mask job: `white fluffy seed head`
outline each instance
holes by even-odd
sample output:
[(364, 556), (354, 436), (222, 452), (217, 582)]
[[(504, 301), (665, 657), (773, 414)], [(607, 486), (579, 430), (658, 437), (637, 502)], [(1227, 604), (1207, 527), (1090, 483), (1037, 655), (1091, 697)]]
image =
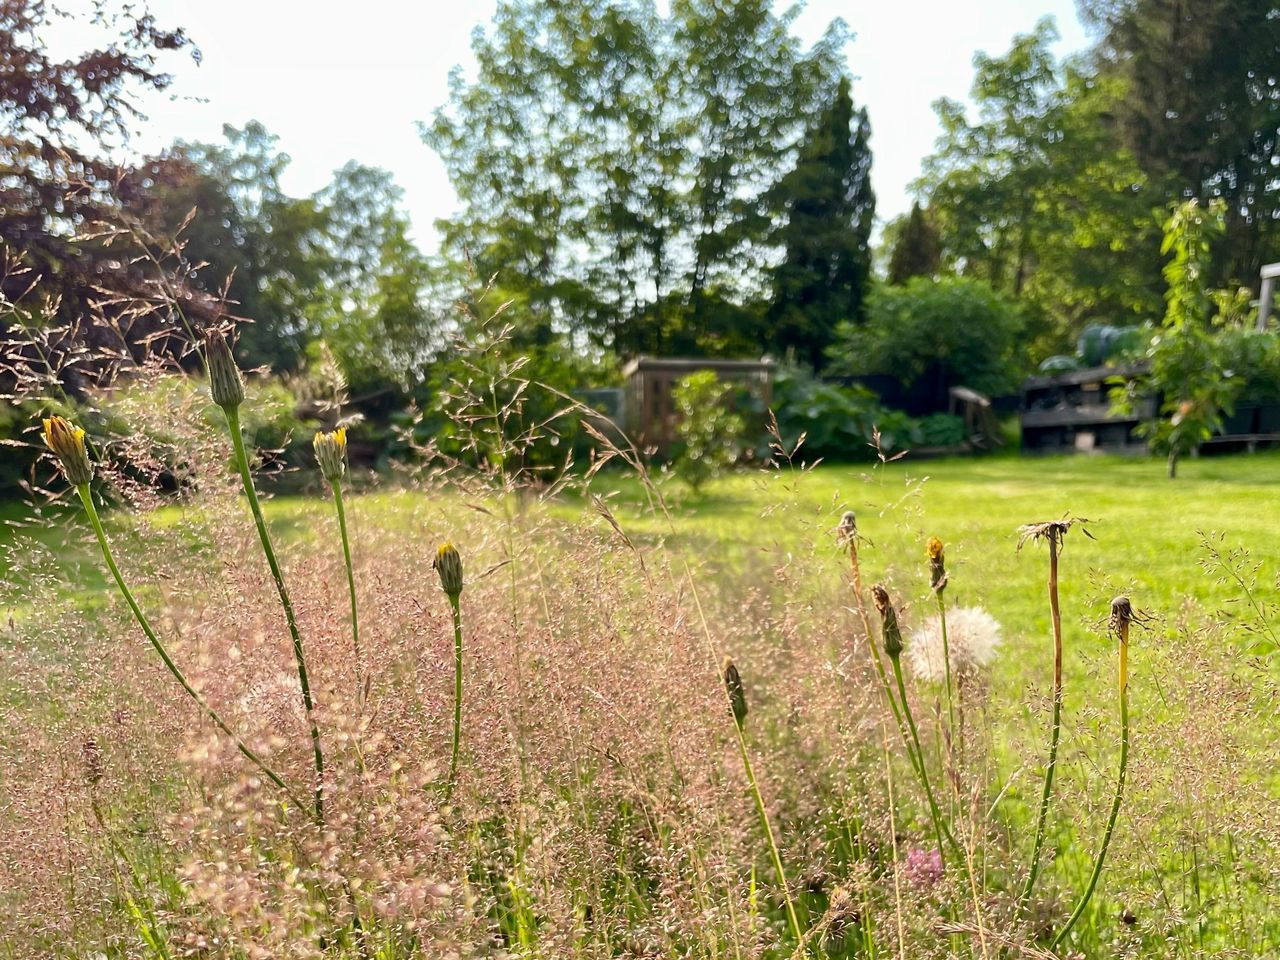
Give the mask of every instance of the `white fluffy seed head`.
[[(959, 607), (947, 611), (947, 643), (953, 676), (975, 674), (990, 664), (1001, 641), (1001, 626), (983, 607)], [(945, 678), (946, 670), (940, 621), (936, 615), (911, 633), (906, 651), (908, 662), (912, 673), (921, 680), (940, 681)]]

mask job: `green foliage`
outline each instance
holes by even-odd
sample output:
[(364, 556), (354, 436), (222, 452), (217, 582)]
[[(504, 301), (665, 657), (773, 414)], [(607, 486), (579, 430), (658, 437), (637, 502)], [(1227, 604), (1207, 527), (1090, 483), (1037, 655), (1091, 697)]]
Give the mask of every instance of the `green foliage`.
[(923, 210), (919, 202), (914, 202), (909, 214), (896, 228), (888, 269), (888, 282), (892, 285), (901, 285), (913, 277), (936, 277), (941, 269), (941, 243), (938, 231), (930, 214)]
[(409, 222), (400, 209), (403, 194), (386, 171), (351, 162), (335, 172), (332, 183), (312, 196), (296, 198), (285, 195), (280, 182), (291, 160), (278, 150), (278, 138), (255, 121), (242, 128), (224, 127), (225, 144), (178, 143), (166, 155), (146, 161), (137, 176), (129, 207), (159, 237), (180, 237), (188, 270), (184, 280), (195, 290), (220, 298), (225, 291), (232, 312), (253, 321), (243, 326), (238, 350), (248, 366), (268, 365), (278, 372), (298, 369), (310, 345), (322, 339), (329, 344), (355, 394), (405, 383), (437, 345), (437, 324), (422, 302), (429, 277), (428, 261), (408, 237)]
[[(531, 310), (528, 302), (499, 287), (473, 296), (459, 316), (452, 346), (441, 353), (414, 397), (424, 414), (402, 418), (410, 442), (433, 458), (437, 454), (513, 482), (523, 479), (536, 481), (589, 456), (594, 443), (581, 426), (584, 413), (579, 399), (588, 388), (614, 385), (618, 376), (610, 355), (589, 356), (576, 349), (567, 337), (552, 333)], [(387, 453), (396, 457), (406, 452), (392, 444)]]
[(742, 416), (730, 407), (729, 400), (733, 390), (731, 385), (720, 382), (713, 371), (699, 371), (682, 377), (673, 388), (672, 399), (677, 414), (676, 435), (680, 446), (672, 465), (676, 473), (694, 492), (699, 491), (705, 482), (717, 476), (736, 462), (741, 453), (745, 426)]
[(830, 459), (846, 461), (869, 459), (874, 456), (878, 433), (879, 449), (887, 455), (900, 452), (919, 440), (918, 424), (904, 413), (883, 407), (873, 392), (862, 385), (844, 386), (819, 380), (802, 368), (783, 368), (776, 377), (772, 403), (783, 445), (790, 451), (804, 438), (797, 455), (803, 460)]
[(1122, 84), (1097, 76), (1088, 59), (1057, 63), (1049, 50), (1058, 33), (1047, 18), (1030, 34), (1018, 36), (1005, 56), (976, 55), (972, 95), (978, 114), (972, 121), (961, 103), (944, 99), (934, 104), (943, 132), (915, 187), (926, 198), (941, 235), (943, 264), (961, 274), (987, 280), (997, 289), (1026, 304), (1031, 355), (1037, 359), (1068, 346), (1085, 322), (1152, 319), (1159, 311), (1160, 279), (1154, 255), (1159, 220), (1152, 212), (1166, 202), (1127, 150), (1118, 149), (1107, 120), (1125, 95)]
[[(1122, 410), (1132, 410), (1138, 392), (1155, 393), (1160, 397), (1159, 418), (1141, 427), (1156, 451), (1167, 455), (1169, 476), (1175, 477), (1178, 460), (1221, 429), (1225, 417), (1231, 412), (1245, 381), (1228, 362), (1230, 355), (1224, 348), (1223, 331), (1231, 325), (1239, 329), (1242, 313), (1235, 298), (1211, 295), (1205, 284), (1213, 240), (1225, 231), (1225, 211), (1221, 202), (1211, 203), (1207, 209), (1193, 200), (1175, 207), (1165, 226), (1165, 238), (1160, 252), (1171, 257), (1163, 272), (1168, 286), (1166, 311), (1160, 332), (1153, 338), (1147, 356), (1150, 371), (1146, 377), (1121, 389), (1118, 406)], [(1236, 354), (1248, 345), (1237, 333), (1232, 341)]]
[(837, 22), (814, 48), (805, 50), (791, 30), (796, 11), (776, 16), (771, 0), (726, 3), (680, 0), (664, 11), (644, 0), (614, 2), (503, 0), (488, 30), (473, 34), (474, 80), (458, 68), (452, 75), (450, 100), (422, 130), (423, 138), (440, 154), (464, 209), (443, 225), (443, 250), (453, 259), (471, 258), (479, 276), (496, 276), (550, 329), (564, 329), (624, 354), (735, 350), (724, 306), (744, 310), (765, 288), (772, 230), (771, 191), (795, 159), (797, 141), (837, 84), (846, 34)]
[(819, 369), (839, 321), (862, 322), (864, 310), (863, 302), (870, 279), (869, 239), (875, 210), (875, 198), (870, 185), (869, 121), (865, 109), (855, 113), (848, 78), (842, 78), (835, 98), (801, 146), (796, 166), (778, 185), (776, 201), (788, 218), (778, 235), (786, 254), (772, 274), (774, 297), (768, 315), (772, 349), (780, 355), (792, 351)]
[(944, 405), (949, 386), (963, 385), (993, 396), (1015, 388), (1022, 372), (1023, 353), (1019, 339), (1025, 321), (1016, 306), (983, 281), (964, 278), (931, 279), (918, 276), (902, 287), (880, 286), (871, 293), (866, 326), (842, 324), (832, 354), (832, 367), (849, 375), (892, 374), (907, 384), (934, 384), (936, 405)]
[(969, 439), (963, 418), (953, 414), (943, 413), (934, 413), (920, 419), (917, 430), (920, 444), (927, 447), (951, 447), (963, 445)]
[(1097, 27), (1102, 39), (1097, 48), (1101, 76), (1116, 81), (1124, 93), (1114, 103), (1109, 125), (1135, 156), (1147, 176), (1163, 185), (1166, 202), (1182, 197), (1223, 198), (1226, 242), (1219, 245), (1208, 265), (1210, 286), (1222, 285), (1234, 278), (1254, 277), (1262, 263), (1274, 258), (1280, 197), (1274, 187), (1276, 165), (1280, 162), (1280, 100), (1274, 93), (1280, 81), (1280, 19), (1269, 0), (1202, 0), (1192, 5), (1155, 0), (1094, 0), (1083, 5), (1083, 15)]

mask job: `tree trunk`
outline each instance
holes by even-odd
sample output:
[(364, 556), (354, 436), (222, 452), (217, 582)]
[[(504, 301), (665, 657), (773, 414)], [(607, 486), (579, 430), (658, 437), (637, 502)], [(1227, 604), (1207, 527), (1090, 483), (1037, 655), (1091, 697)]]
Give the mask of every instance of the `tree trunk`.
[(1169, 454), (1167, 463), (1168, 467), (1168, 479), (1175, 479), (1177, 474), (1177, 468), (1178, 454), (1176, 450), (1171, 450)]

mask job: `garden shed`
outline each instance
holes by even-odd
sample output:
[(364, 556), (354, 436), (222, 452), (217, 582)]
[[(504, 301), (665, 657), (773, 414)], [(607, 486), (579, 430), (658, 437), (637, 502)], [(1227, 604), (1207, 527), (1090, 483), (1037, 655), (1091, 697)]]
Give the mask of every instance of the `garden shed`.
[(741, 384), (767, 406), (771, 401), (772, 385), (776, 364), (772, 359), (740, 360), (697, 358), (663, 358), (640, 356), (630, 361), (623, 369), (626, 397), (626, 428), (639, 446), (652, 448), (663, 454), (669, 450), (675, 438), (676, 417), (672, 394), (677, 381), (690, 374), (701, 371), (713, 371), (721, 381)]

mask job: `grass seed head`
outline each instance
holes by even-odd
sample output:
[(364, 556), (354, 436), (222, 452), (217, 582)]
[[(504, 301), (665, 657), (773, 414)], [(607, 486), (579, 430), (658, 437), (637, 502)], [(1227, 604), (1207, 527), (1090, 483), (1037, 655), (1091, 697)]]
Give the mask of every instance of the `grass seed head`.
[(740, 730), (743, 727), (748, 710), (745, 694), (745, 689), (739, 672), (731, 659), (725, 658), (723, 669), (723, 677), (735, 722)]
[(433, 565), (440, 578), (442, 589), (452, 599), (456, 599), (461, 593), (463, 589), (463, 568), (459, 553), (450, 542), (439, 546)]
[(85, 432), (82, 428), (76, 427), (64, 418), (59, 416), (53, 416), (43, 420), (43, 436), (46, 444), (57, 457), (64, 475), (73, 486), (80, 487), (91, 482), (93, 475), (93, 469), (84, 442)]
[(887, 591), (882, 585), (876, 584), (872, 589), (873, 597), (876, 607), (882, 617), (882, 631), (883, 645), (886, 652), (890, 657), (896, 660), (901, 654), (903, 649), (903, 642), (896, 612), (893, 606)]
[(325, 479), (334, 484), (342, 477), (345, 470), (346, 440), (346, 429), (341, 427), (332, 432), (316, 432), (313, 441), (313, 448), (317, 462)]
[(210, 392), (214, 403), (226, 410), (238, 408), (243, 402), (245, 397), (243, 381), (230, 347), (223, 333), (214, 328), (206, 333), (206, 363), (210, 384)]

